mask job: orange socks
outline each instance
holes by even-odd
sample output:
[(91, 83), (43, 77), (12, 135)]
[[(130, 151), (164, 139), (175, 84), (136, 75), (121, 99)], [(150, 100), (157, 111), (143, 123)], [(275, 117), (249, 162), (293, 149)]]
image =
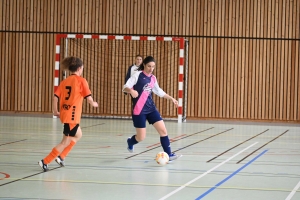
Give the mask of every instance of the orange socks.
[(60, 152), (54, 147), (48, 156), (47, 156), (43, 159), (45, 164), (49, 164), (50, 163), (58, 156)]
[(77, 142), (71, 141), (69, 145), (65, 148), (59, 156), (62, 157), (60, 158), (64, 160), (65, 158), (71, 150), (76, 143)]

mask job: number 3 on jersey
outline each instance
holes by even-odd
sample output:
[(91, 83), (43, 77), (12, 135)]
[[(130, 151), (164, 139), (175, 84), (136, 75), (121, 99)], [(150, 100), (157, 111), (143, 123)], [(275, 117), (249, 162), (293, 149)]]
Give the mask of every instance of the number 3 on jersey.
[(68, 100), (70, 98), (71, 92), (71, 86), (66, 86), (66, 89), (69, 91), (67, 92), (68, 96), (64, 98), (66, 99), (64, 100)]

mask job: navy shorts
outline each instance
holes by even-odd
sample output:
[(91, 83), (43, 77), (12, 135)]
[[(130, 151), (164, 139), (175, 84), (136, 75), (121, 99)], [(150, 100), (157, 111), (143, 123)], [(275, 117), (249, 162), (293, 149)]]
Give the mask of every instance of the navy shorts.
[(153, 124), (158, 121), (160, 121), (162, 120), (162, 116), (161, 118), (160, 113), (156, 110), (152, 112), (147, 114), (133, 115), (132, 116), (133, 123), (135, 128), (145, 128), (146, 126), (146, 120), (150, 123), (148, 124)]
[(79, 124), (78, 124), (71, 130), (70, 131), (70, 127), (68, 123), (65, 123), (64, 126), (64, 130), (63, 131), (64, 135), (74, 137), (75, 136), (79, 126)]

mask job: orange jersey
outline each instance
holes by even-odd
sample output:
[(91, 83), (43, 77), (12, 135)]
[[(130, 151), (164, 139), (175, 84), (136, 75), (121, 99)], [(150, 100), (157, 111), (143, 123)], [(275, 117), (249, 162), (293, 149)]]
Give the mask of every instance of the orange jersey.
[(79, 124), (80, 122), (82, 110), (82, 106), (83, 98), (87, 97), (91, 95), (91, 91), (90, 90), (87, 82), (86, 79), (76, 75), (71, 75), (66, 79), (61, 82), (54, 94), (56, 96), (60, 99), (60, 119), (62, 123)]

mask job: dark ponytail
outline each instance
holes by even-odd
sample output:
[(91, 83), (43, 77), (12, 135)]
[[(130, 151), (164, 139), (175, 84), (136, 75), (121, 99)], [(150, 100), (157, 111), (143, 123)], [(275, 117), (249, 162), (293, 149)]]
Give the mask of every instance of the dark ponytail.
[(139, 66), (137, 70), (139, 71), (144, 70), (144, 65), (145, 65), (150, 62), (155, 62), (155, 59), (151, 56), (147, 56), (143, 61), (141, 65)]

